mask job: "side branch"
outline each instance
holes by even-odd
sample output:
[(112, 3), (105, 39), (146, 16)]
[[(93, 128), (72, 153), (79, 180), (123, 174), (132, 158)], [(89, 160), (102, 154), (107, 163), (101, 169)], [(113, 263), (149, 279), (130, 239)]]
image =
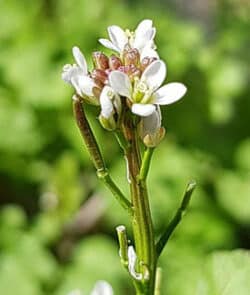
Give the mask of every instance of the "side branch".
[(85, 144), (90, 155), (90, 157), (97, 171), (98, 176), (104, 183), (106, 185), (123, 208), (127, 210), (132, 215), (132, 208), (131, 204), (116, 185), (111, 178), (106, 167), (105, 163), (94, 135), (85, 114), (82, 103), (81, 99), (76, 94), (73, 98), (73, 105), (74, 115), (78, 126)]
[(160, 238), (156, 245), (157, 256), (159, 257), (161, 253), (168, 241), (173, 232), (180, 222), (188, 206), (193, 192), (196, 186), (196, 182), (194, 181), (190, 181), (187, 186), (180, 206), (177, 211), (175, 215), (168, 225), (165, 231)]
[(145, 181), (147, 177), (149, 171), (151, 159), (154, 151), (154, 148), (148, 146), (144, 153), (142, 161), (141, 169), (140, 170), (139, 179), (143, 181)]

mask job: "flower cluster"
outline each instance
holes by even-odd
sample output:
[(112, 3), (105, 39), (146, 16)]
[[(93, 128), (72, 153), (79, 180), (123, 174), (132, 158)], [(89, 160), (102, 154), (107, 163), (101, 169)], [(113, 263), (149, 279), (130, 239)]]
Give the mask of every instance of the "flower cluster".
[(86, 59), (78, 47), (73, 47), (73, 55), (76, 63), (72, 65), (65, 65), (63, 69), (62, 79), (73, 86), (78, 97), (89, 103), (100, 106), (100, 111), (99, 120), (103, 127), (109, 130), (119, 129), (122, 116), (127, 109), (134, 115), (140, 118), (138, 128), (140, 136), (146, 146), (152, 147), (158, 144), (164, 135), (164, 129), (161, 125), (161, 116), (160, 105), (167, 105), (175, 102), (182, 98), (186, 91), (186, 87), (181, 83), (174, 82), (162, 86), (165, 79), (167, 70), (164, 62), (159, 58), (154, 41), (156, 30), (151, 20), (142, 20), (134, 31), (124, 30), (118, 26), (113, 25), (108, 28), (109, 39), (98, 39), (101, 44), (115, 52), (115, 54), (108, 56), (101, 52), (93, 52), (92, 57), (94, 66), (91, 72), (88, 69)]

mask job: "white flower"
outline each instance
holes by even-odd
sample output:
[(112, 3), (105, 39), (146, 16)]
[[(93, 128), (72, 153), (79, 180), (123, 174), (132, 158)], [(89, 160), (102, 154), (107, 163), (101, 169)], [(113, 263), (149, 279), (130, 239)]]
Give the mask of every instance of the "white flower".
[(142, 74), (141, 78), (135, 81), (134, 86), (127, 75), (120, 71), (114, 71), (110, 73), (109, 77), (109, 81), (111, 86), (116, 92), (122, 96), (129, 98), (132, 103), (132, 112), (140, 116), (149, 116), (155, 111), (156, 107), (155, 105), (166, 105), (171, 104), (181, 99), (186, 92), (186, 87), (181, 83), (174, 82), (165, 85), (159, 88), (165, 79), (166, 75), (166, 67), (165, 63), (161, 60), (156, 60), (149, 65)]
[(68, 64), (63, 67), (62, 78), (64, 81), (72, 85), (75, 89), (78, 95), (83, 96), (85, 95), (90, 97), (94, 96), (92, 90), (94, 86), (96, 86), (93, 80), (88, 75), (87, 65), (86, 60), (84, 56), (78, 47), (74, 46), (72, 50), (73, 55), (75, 59), (76, 63), (72, 65)]
[(141, 59), (147, 56), (150, 57), (154, 57), (158, 58), (158, 54), (155, 50), (154, 38), (156, 33), (155, 27), (153, 27), (152, 20), (147, 20), (147, 19), (140, 22), (135, 31), (136, 32), (131, 32), (128, 30), (124, 30), (118, 26), (114, 25), (108, 27), (108, 33), (110, 40), (106, 39), (99, 39), (99, 42), (106, 47), (119, 53), (123, 52), (126, 45), (129, 44), (133, 48), (137, 48), (141, 56)]
[(90, 295), (113, 295), (113, 291), (111, 286), (105, 281), (98, 281), (95, 285), (93, 290), (92, 291)]

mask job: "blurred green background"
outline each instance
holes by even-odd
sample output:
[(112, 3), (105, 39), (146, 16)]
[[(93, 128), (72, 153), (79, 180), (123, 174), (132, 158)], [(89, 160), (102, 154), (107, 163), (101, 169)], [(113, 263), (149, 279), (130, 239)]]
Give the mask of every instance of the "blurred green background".
[[(155, 153), (149, 180), (154, 224), (158, 235), (170, 219), (178, 205), (187, 180), (195, 178), (200, 186), (195, 192), (189, 212), (173, 236), (160, 261), (163, 271), (162, 295), (248, 295), (250, 288), (250, 258), (247, 251), (250, 247), (250, 141), (249, 58), (250, 0), (176, 1), (166, 0), (151, 1), (79, 0), (66, 1), (60, 0), (0, 0), (0, 295), (66, 295), (69, 290), (81, 288), (87, 295), (97, 279), (109, 280), (117, 294), (134, 294), (127, 275), (120, 265), (114, 226), (125, 224), (130, 228), (126, 215), (114, 201), (111, 195), (98, 181), (72, 117), (71, 100), (73, 90), (61, 80), (61, 68), (66, 63), (72, 63), (71, 48), (77, 44), (88, 58), (93, 50), (102, 50), (96, 39), (107, 35), (106, 26), (114, 24), (133, 29), (144, 18), (153, 19), (157, 32), (156, 41), (160, 55), (168, 64), (168, 81), (181, 81), (187, 85), (188, 92), (184, 99), (175, 105), (163, 108), (167, 136)], [(125, 167), (118, 146), (110, 133), (102, 129), (97, 121), (98, 109), (90, 106), (87, 110), (113, 176), (125, 191), (127, 190), (124, 174)]]

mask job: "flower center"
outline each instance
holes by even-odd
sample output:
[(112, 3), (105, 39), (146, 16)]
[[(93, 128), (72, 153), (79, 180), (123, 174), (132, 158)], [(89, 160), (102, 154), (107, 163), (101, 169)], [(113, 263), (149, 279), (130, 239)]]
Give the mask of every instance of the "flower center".
[(128, 43), (132, 48), (133, 46), (135, 35), (135, 33), (134, 32), (127, 29), (126, 28), (125, 33), (128, 39)]
[(143, 81), (142, 81), (138, 80), (140, 81), (135, 81), (133, 96), (132, 97), (134, 102), (138, 103), (147, 104), (150, 100), (152, 93), (152, 92), (149, 88), (147, 84)]

